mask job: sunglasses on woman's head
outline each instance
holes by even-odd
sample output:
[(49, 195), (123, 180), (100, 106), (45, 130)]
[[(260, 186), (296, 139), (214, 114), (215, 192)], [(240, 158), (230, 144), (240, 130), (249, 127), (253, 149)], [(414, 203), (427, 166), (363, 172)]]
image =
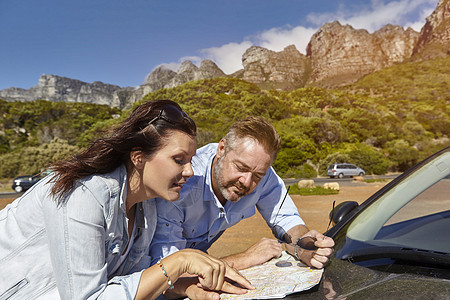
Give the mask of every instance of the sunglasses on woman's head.
[(150, 121), (148, 122), (148, 126), (149, 125), (160, 119), (162, 119), (170, 123), (175, 124), (182, 124), (186, 122), (192, 126), (193, 122), (184, 111), (180, 109), (173, 105), (168, 104), (164, 106), (163, 106), (156, 117), (155, 117)]

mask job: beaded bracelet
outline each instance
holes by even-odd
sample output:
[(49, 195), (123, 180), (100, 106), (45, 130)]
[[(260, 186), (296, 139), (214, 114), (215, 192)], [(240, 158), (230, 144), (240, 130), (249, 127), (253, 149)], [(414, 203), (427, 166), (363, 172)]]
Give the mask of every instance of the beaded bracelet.
[(174, 285), (174, 284), (169, 277), (160, 259), (159, 261), (158, 259), (157, 263), (161, 268), (163, 274), (166, 278), (168, 282), (169, 288), (169, 289), (173, 289)]

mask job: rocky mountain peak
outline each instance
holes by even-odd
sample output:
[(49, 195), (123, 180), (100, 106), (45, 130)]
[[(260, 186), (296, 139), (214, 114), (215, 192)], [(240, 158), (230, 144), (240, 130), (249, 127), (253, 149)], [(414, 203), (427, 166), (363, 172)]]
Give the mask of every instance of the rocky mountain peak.
[(218, 67), (215, 63), (210, 60), (205, 60), (201, 62), (200, 68), (195, 65), (190, 61), (186, 59), (180, 66), (174, 77), (162, 84), (165, 88), (169, 88), (174, 87), (193, 80), (210, 79), (218, 77), (222, 77), (226, 76)]
[(283, 51), (277, 52), (256, 46), (249, 47), (243, 55), (242, 60), (244, 70), (243, 75), (243, 79), (250, 82), (268, 87), (274, 88), (289, 89), (301, 86), (306, 82), (306, 78), (309, 62), (305, 55), (301, 54), (294, 45), (286, 46)]
[(199, 69), (198, 67), (194, 65), (191, 61), (187, 60), (180, 65), (180, 66), (177, 73), (178, 75), (183, 74), (188, 75), (188, 77), (191, 73), (194, 78), (196, 73), (197, 74)]
[(37, 85), (29, 89), (9, 88), (0, 91), (0, 98), (17, 101), (30, 101), (42, 99), (51, 99), (52, 101), (73, 102), (95, 103), (100, 104), (113, 105), (114, 101), (114, 93), (121, 88), (116, 85), (106, 84), (100, 81), (96, 81), (92, 83), (88, 83), (78, 80), (55, 75), (42, 74), (40, 77)]
[(405, 30), (400, 26), (387, 25), (372, 34), (364, 29), (355, 29), (349, 25), (342, 25), (337, 21), (323, 25), (312, 37), (307, 47), (307, 55), (311, 60), (312, 70), (310, 81), (329, 86), (346, 83), (350, 83), (360, 78), (365, 75), (397, 62), (401, 62), (406, 58), (410, 57), (412, 49), (418, 38), (418, 33), (411, 29)]
[(145, 82), (148, 84), (154, 84), (156, 89), (159, 89), (164, 87), (164, 83), (170, 81), (177, 73), (163, 65), (156, 67), (146, 78)]
[(434, 12), (426, 18), (426, 24), (421, 28), (420, 36), (416, 45), (413, 50), (413, 60), (424, 60), (436, 57), (443, 57), (450, 54), (450, 0), (440, 0)]
[(201, 62), (199, 69), (200, 73), (201, 73), (201, 77), (205, 79), (210, 78), (222, 77), (226, 77), (226, 75), (212, 60), (206, 59)]
[(396, 63), (402, 62), (411, 56), (413, 48), (416, 43), (418, 39), (419, 34), (411, 28), (407, 28), (406, 30), (401, 26), (388, 24), (379, 30), (374, 32), (373, 35), (374, 43), (380, 47), (383, 54), (383, 59), (385, 59), (385, 67)]

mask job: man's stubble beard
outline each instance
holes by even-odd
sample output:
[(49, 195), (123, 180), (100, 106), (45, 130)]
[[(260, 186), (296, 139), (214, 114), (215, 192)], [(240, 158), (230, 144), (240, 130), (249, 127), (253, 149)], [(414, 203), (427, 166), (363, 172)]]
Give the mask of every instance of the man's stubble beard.
[[(228, 201), (237, 202), (247, 194), (247, 189), (243, 188), (245, 189), (244, 195), (241, 195), (231, 192), (228, 191), (224, 184), (221, 176), (223, 168), (223, 160), (224, 156), (220, 157), (222, 158), (218, 158), (214, 167), (214, 176), (218, 186), (218, 188), (224, 198)], [(237, 195), (239, 197), (235, 200), (228, 200), (231, 198), (231, 194)], [(234, 186), (236, 185), (231, 185)]]

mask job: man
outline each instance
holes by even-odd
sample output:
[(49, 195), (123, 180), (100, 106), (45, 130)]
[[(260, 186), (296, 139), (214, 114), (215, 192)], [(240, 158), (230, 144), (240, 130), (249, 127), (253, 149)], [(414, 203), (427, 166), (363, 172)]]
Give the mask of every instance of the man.
[[(305, 251), (291, 244), (286, 246), (287, 250), (308, 265), (317, 268), (322, 268), (331, 254), (334, 243), (332, 239), (324, 236), (316, 231), (310, 231), (300, 217), (296, 207), (286, 190), (284, 183), (271, 166), (280, 148), (280, 138), (273, 126), (265, 119), (258, 117), (249, 117), (235, 123), (223, 139), (217, 144), (210, 144), (198, 149), (192, 161), (194, 176), (189, 179), (181, 191), (179, 200), (175, 202), (157, 200), (158, 223), (150, 250), (154, 262), (182, 248), (193, 248), (205, 251), (215, 242), (226, 229), (255, 214), (255, 206), (271, 228), (275, 228), (280, 239), (290, 238), (295, 243), (301, 236), (311, 236), (317, 239), (315, 246), (319, 248), (314, 251)], [(275, 239), (264, 238), (244, 252), (222, 258), (239, 270), (263, 263), (274, 257), (280, 257), (283, 246)]]

